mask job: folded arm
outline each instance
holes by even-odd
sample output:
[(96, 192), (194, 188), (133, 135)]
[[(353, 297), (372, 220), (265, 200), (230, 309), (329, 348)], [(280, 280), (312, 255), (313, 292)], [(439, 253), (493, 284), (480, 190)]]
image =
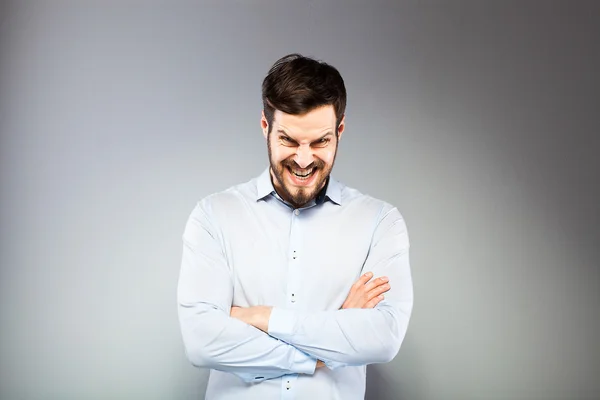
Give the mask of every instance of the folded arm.
[(230, 316), (233, 292), (233, 285), (227, 264), (220, 243), (217, 229), (213, 225), (200, 203), (192, 213), (187, 223), (183, 238), (183, 254), (178, 286), (178, 313), (183, 340), (187, 356), (193, 365), (233, 373), (248, 382), (256, 382), (293, 373), (313, 374), (315, 369), (317, 360), (292, 346)]
[(363, 271), (372, 271), (375, 276), (388, 276), (391, 288), (385, 295), (385, 299), (379, 302), (374, 309), (344, 309), (336, 311), (310, 312), (303, 312), (275, 307), (256, 310), (254, 326), (267, 331), (270, 335), (290, 344), (324, 362), (331, 369), (342, 366), (389, 362), (395, 357), (406, 333), (413, 303), (413, 290), (409, 262), (409, 246), (408, 237), (404, 221), (396, 209), (388, 209), (381, 218), (375, 232), (368, 257), (363, 267)]

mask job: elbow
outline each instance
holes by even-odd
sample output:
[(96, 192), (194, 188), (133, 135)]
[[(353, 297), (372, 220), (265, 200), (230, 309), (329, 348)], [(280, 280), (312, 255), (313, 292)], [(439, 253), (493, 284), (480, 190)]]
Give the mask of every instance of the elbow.
[(180, 307), (180, 325), (184, 349), (186, 357), (191, 364), (195, 367), (202, 368), (213, 368), (217, 365), (214, 343), (220, 332), (210, 328), (218, 326), (218, 322), (214, 318), (219, 314), (211, 312), (210, 308), (197, 306), (195, 307)]
[(194, 329), (185, 329), (185, 325), (182, 330), (183, 335), (183, 345), (186, 357), (193, 366), (199, 368), (215, 368), (217, 361), (215, 356), (214, 349), (210, 345), (210, 341), (205, 340), (201, 340), (202, 336), (207, 336), (207, 332), (199, 332)]
[(390, 339), (384, 343), (380, 344), (374, 353), (374, 358), (373, 363), (386, 363), (391, 362), (395, 358), (399, 351), (401, 343), (401, 341), (396, 339)]
[(214, 362), (204, 349), (200, 347), (196, 346), (192, 346), (186, 345), (185, 348), (185, 353), (188, 360), (194, 367), (201, 368), (214, 368)]
[(379, 331), (376, 338), (373, 342), (375, 343), (373, 350), (373, 363), (387, 363), (392, 361), (397, 356), (406, 333), (408, 325), (408, 319), (405, 320), (396, 318), (392, 318), (393, 323), (389, 323), (387, 329)]

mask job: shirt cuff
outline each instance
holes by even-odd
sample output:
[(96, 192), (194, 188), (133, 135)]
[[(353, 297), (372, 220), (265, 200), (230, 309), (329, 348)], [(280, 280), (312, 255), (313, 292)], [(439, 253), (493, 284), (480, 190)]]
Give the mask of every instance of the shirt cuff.
[(296, 314), (293, 310), (289, 310), (277, 307), (273, 307), (271, 311), (268, 327), (268, 334), (281, 340), (288, 342), (293, 336), (297, 319)]
[(291, 366), (290, 370), (295, 373), (302, 374), (313, 375), (316, 369), (317, 360), (305, 353), (297, 349), (296, 349), (292, 366)]

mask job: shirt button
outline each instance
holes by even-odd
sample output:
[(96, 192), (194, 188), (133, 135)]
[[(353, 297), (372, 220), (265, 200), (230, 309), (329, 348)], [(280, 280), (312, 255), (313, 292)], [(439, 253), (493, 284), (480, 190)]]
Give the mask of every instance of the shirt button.
[(295, 303), (296, 299), (295, 296), (296, 295), (292, 293), (291, 296), (291, 302), (294, 303)]
[(286, 388), (288, 391), (291, 387), (290, 381), (287, 381)]
[(298, 214), (299, 216), (300, 210), (296, 209), (295, 211), (294, 209), (294, 213), (297, 217)]

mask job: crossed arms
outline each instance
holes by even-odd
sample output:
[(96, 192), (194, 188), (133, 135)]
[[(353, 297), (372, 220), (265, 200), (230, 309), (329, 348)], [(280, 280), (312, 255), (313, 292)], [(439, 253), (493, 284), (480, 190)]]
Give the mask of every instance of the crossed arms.
[[(363, 276), (353, 287), (341, 310), (336, 311), (304, 312), (268, 306), (243, 308), (233, 307), (233, 284), (220, 243), (217, 230), (200, 203), (190, 217), (183, 236), (183, 256), (178, 288), (178, 311), (186, 354), (193, 365), (233, 373), (248, 382), (256, 382), (294, 373), (313, 374), (319, 359), (329, 368), (333, 369), (344, 366), (387, 362), (395, 357), (405, 334), (412, 309), (413, 295), (408, 256), (408, 238), (404, 221), (394, 207), (382, 211), (363, 270), (372, 274)], [(367, 283), (371, 276), (387, 276), (393, 288), (385, 294), (385, 300), (378, 298), (378, 294), (387, 289), (380, 280)]]

